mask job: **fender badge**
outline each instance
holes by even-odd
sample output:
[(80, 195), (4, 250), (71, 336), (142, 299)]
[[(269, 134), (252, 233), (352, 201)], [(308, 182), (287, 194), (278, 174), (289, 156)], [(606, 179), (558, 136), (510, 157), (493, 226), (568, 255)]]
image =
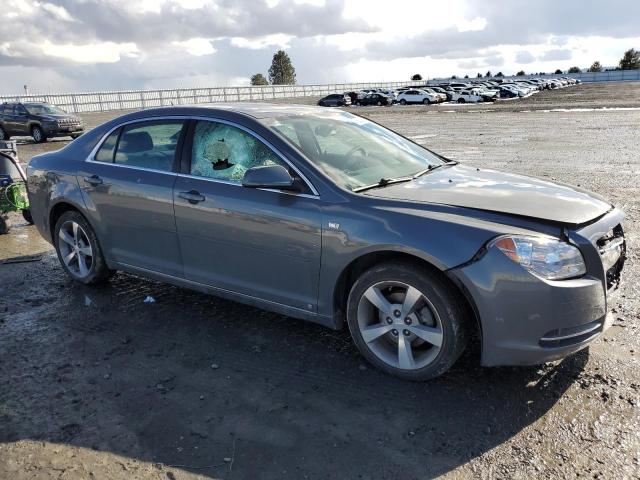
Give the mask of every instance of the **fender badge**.
[(328, 222), (328, 228), (330, 229), (339, 230), (341, 224), (333, 222)]

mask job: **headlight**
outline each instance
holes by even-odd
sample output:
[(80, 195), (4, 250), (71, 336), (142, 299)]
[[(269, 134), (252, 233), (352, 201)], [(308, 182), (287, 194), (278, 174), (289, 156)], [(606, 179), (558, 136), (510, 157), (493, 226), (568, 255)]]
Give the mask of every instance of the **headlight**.
[(578, 277), (586, 274), (586, 267), (581, 252), (575, 247), (565, 242), (548, 237), (518, 236), (502, 236), (493, 241), (490, 246), (494, 246), (501, 250), (506, 256), (523, 267), (530, 272), (542, 278), (549, 280), (558, 280)]

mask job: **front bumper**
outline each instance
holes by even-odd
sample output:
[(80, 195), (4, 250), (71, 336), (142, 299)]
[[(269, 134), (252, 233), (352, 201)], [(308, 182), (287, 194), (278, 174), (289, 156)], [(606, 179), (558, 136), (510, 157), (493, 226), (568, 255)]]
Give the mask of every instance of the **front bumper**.
[(84, 125), (64, 125), (60, 126), (48, 125), (43, 125), (43, 129), (47, 138), (74, 135), (78, 135), (84, 133)]
[[(486, 366), (509, 365), (534, 365), (563, 358), (587, 346), (611, 325), (612, 317), (607, 314), (607, 306), (617, 285), (611, 284), (598, 254), (597, 241), (604, 235), (619, 224), (623, 216), (620, 211), (614, 210), (597, 222), (581, 230), (571, 232), (570, 238), (582, 250), (588, 274), (578, 279), (555, 281), (544, 280), (530, 273), (509, 259), (496, 248), (490, 248), (476, 261), (448, 271), (451, 278), (463, 287), (471, 300), (481, 324), (482, 342), (482, 352), (481, 363)], [(623, 256), (616, 268), (620, 270), (624, 261)]]

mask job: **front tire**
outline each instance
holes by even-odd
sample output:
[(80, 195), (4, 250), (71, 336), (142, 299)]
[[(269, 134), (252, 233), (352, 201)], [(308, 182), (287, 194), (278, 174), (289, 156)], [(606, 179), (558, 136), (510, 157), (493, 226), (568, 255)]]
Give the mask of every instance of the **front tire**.
[(40, 126), (37, 125), (32, 127), (31, 131), (33, 139), (34, 139), (35, 143), (41, 143), (46, 142), (46, 137), (44, 133), (44, 132)]
[(349, 295), (347, 307), (347, 322), (356, 346), (367, 360), (382, 371), (406, 380), (421, 381), (432, 379), (446, 372), (456, 361), (462, 353), (467, 343), (466, 312), (463, 301), (451, 287), (436, 273), (407, 262), (391, 262), (375, 266), (365, 272), (354, 284)]
[(10, 136), (1, 126), (0, 129), (0, 141), (10, 140)]
[(426, 105), (428, 105), (432, 102), (428, 101), (430, 100), (426, 98), (423, 100), (423, 104)]
[(407, 103), (405, 99), (401, 99), (399, 103), (402, 105), (406, 105)]
[(106, 280), (112, 272), (108, 269), (97, 238), (93, 230), (85, 218), (78, 211), (67, 211), (60, 216), (54, 228), (54, 244), (58, 257), (63, 268), (70, 277), (83, 284), (94, 284)]

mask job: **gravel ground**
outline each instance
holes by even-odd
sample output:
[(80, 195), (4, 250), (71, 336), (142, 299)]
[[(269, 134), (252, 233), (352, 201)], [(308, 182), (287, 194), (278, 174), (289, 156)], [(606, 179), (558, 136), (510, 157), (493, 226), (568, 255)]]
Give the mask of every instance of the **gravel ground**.
[[(573, 183), (603, 194), (627, 213), (625, 225), (630, 254), (614, 306), (615, 325), (589, 348), (563, 361), (530, 368), (479, 368), (474, 354), (468, 354), (445, 376), (429, 383), (404, 383), (369, 368), (344, 333), (120, 273), (108, 285), (95, 289), (74, 284), (63, 274), (49, 246), (14, 214), (12, 234), (0, 238), (0, 479), (126, 478), (155, 479), (227, 478), (241, 479), (310, 478), (414, 479), (435, 478), (640, 478), (640, 329), (640, 259), (635, 248), (640, 239), (640, 110), (583, 110), (600, 106), (638, 107), (640, 83), (588, 85), (542, 93), (529, 99), (488, 106), (438, 107), (361, 108), (360, 112), (456, 160), (487, 168), (495, 168)], [(19, 147), (23, 161), (44, 149), (60, 148), (64, 140), (35, 146), (26, 141)], [(88, 114), (87, 123), (96, 124), (113, 114)], [(150, 294), (156, 303), (143, 303)]]

